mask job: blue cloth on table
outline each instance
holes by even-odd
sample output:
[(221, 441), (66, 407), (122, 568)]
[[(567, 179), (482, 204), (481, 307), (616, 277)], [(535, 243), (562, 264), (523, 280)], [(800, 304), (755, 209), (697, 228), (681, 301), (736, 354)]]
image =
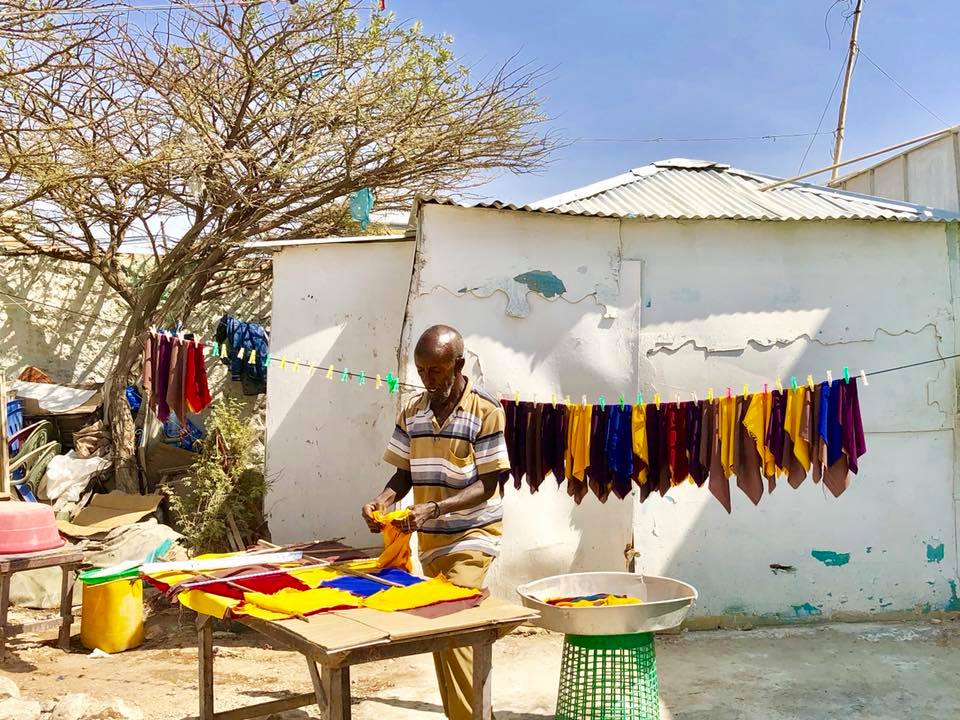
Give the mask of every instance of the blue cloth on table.
[[(334, 588), (345, 591), (357, 596), (366, 598), (389, 587), (368, 579), (356, 576), (344, 576), (335, 579), (323, 582), (320, 587)], [(397, 583), (406, 587), (423, 582), (423, 578), (417, 577), (399, 568), (387, 568), (370, 574)]]

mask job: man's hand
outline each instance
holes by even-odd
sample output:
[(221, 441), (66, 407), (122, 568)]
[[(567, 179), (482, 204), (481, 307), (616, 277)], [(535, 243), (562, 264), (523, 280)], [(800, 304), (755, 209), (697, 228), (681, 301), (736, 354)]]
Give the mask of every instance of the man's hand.
[(400, 520), (393, 521), (393, 525), (405, 533), (411, 533), (421, 529), (426, 522), (436, 517), (438, 507), (436, 503), (431, 502), (412, 506), (408, 516)]
[(381, 524), (374, 519), (373, 514), (376, 511), (381, 511), (382, 513), (383, 507), (377, 500), (367, 504), (362, 507), (362, 516), (370, 531), (375, 534), (379, 534), (381, 531)]

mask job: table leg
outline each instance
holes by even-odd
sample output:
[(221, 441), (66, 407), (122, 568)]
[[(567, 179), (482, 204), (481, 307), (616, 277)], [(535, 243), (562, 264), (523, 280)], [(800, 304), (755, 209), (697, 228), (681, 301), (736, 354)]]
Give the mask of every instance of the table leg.
[(327, 698), (320, 672), (315, 661), (309, 657), (306, 657), (308, 668), (311, 678), (316, 698), (317, 704), (321, 712), (328, 711)]
[(4, 573), (0, 573), (0, 661), (2, 661), (5, 654), (5, 648), (7, 633), (7, 621), (9, 602), (10, 574)]
[(198, 640), (199, 674), (199, 720), (214, 720), (214, 687), (213, 664), (213, 648), (212, 625), (210, 616), (198, 614), (197, 618)]
[(474, 696), (473, 701), (473, 720), (491, 720), (492, 714), (491, 682), (492, 666), (492, 642), (474, 646), (473, 673)]
[(322, 684), (326, 702), (326, 711), (325, 716), (326, 720), (351, 720), (351, 705), (350, 676), (349, 666), (338, 668), (329, 668), (325, 666), (322, 669)]
[(61, 650), (69, 652), (73, 617), (72, 611), (74, 586), (76, 577), (74, 566), (62, 566), (61, 599), (61, 605), (60, 609), (61, 621), (58, 644)]

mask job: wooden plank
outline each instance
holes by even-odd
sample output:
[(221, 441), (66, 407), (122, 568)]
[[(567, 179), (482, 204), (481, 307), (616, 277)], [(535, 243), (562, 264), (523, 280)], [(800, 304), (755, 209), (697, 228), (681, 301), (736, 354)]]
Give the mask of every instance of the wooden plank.
[(360, 648), (329, 657), (321, 662), (325, 664), (340, 666), (347, 666), (417, 655), (444, 651), (459, 647), (471, 646), (483, 643), (491, 644), (500, 638), (502, 632), (497, 628), (476, 628), (466, 631), (453, 631), (444, 635), (393, 641), (382, 645)]
[(60, 614), (60, 630), (58, 638), (58, 647), (64, 651), (69, 651), (73, 618), (72, 610), (74, 587), (76, 579), (75, 568), (70, 566), (62, 566)]
[(216, 720), (249, 720), (255, 718), (264, 718), (273, 714), (314, 704), (316, 696), (311, 692), (271, 701), (242, 707), (231, 710), (215, 713), (212, 717)]
[(8, 637), (29, 633), (34, 633), (45, 632), (49, 630), (62, 628), (63, 619), (59, 617), (37, 621), (33, 621), (28, 623), (11, 624), (6, 627)]
[(214, 682), (212, 620), (210, 616), (198, 614), (197, 618), (198, 640), (199, 678), (199, 720), (214, 720)]
[(8, 636), (7, 621), (9, 605), (10, 575), (0, 571), (0, 662), (4, 659), (6, 641)]
[(65, 565), (79, 567), (83, 561), (83, 551), (74, 550), (72, 546), (70, 550), (66, 551), (59, 550), (53, 552), (15, 557), (6, 557), (0, 560), (0, 573), (14, 573), (28, 570)]
[(341, 616), (337, 613), (322, 613), (307, 617), (306, 620), (294, 619), (269, 622), (252, 618), (243, 618), (241, 622), (273, 639), (288, 645), (310, 657), (338, 652), (351, 648), (388, 642), (389, 637), (386, 632)]
[(426, 618), (403, 612), (383, 612), (375, 609), (365, 608), (337, 611), (333, 614), (367, 625), (388, 635), (391, 640), (426, 637), (431, 635), (501, 623), (508, 624), (518, 624), (538, 617), (538, 613), (521, 606), (515, 605), (493, 598), (487, 598), (478, 606), (438, 618)]
[(328, 704), (326, 693), (323, 686), (322, 677), (315, 661), (307, 657), (308, 669), (314, 690), (314, 694), (316, 702), (321, 712), (326, 712)]
[(492, 668), (492, 643), (485, 643), (474, 646), (473, 670), (473, 685), (474, 689), (473, 708), (473, 720), (492, 720), (491, 678)]

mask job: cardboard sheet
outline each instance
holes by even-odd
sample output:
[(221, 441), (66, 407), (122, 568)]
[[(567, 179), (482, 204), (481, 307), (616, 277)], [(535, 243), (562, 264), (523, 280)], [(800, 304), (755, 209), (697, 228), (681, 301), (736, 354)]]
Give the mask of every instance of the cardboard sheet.
[(323, 613), (306, 617), (306, 622), (298, 619), (275, 621), (273, 624), (293, 633), (322, 648), (328, 653), (337, 652), (358, 647), (364, 647), (387, 642), (389, 638), (386, 632), (340, 616), (336, 613)]
[(491, 625), (519, 622), (537, 617), (538, 613), (522, 606), (511, 604), (495, 598), (487, 598), (479, 606), (438, 618), (425, 618), (403, 612), (383, 612), (368, 608), (337, 611), (331, 614), (360, 623), (387, 634), (391, 641), (433, 635)]
[(135, 523), (156, 511), (163, 497), (159, 495), (133, 495), (115, 491), (107, 494), (95, 494), (91, 503), (78, 514), (72, 522), (60, 520), (57, 524), (60, 532), (73, 537), (89, 537), (100, 533), (104, 533), (119, 527)]
[(102, 395), (99, 386), (85, 387), (15, 381), (11, 387), (16, 391), (18, 399), (23, 400), (25, 414), (33, 416), (73, 413), (90, 413), (102, 403)]

